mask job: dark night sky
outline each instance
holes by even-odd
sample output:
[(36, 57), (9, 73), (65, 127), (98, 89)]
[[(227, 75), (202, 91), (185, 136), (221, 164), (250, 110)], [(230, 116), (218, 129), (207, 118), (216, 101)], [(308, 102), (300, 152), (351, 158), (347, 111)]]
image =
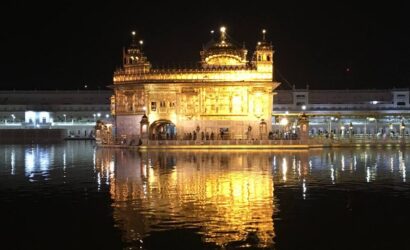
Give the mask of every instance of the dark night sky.
[(173, 3), (163, 4), (157, 1), (148, 1), (153, 4), (142, 4), (143, 1), (99, 1), (93, 4), (82, 1), (54, 1), (48, 4), (37, 1), (16, 1), (1, 4), (0, 26), (1, 89), (77, 89), (86, 84), (93, 89), (103, 89), (111, 83), (113, 71), (121, 63), (122, 47), (128, 44), (131, 30), (135, 29), (145, 42), (144, 51), (153, 65), (176, 65), (199, 61), (199, 50), (210, 38), (210, 30), (226, 24), (230, 36), (240, 43), (245, 42), (251, 55), (262, 28), (268, 29), (268, 37), (276, 48), (275, 63), (282, 76), (276, 75), (284, 89), (289, 88), (286, 81), (300, 88), (309, 84), (313, 89), (338, 88), (379, 88), (410, 87), (410, 20), (407, 7), (402, 3), (386, 2), (382, 5), (372, 4), (358, 4), (353, 1), (325, 1), (321, 3), (286, 1), (249, 1), (245, 3), (231, 2), (192, 1), (190, 5)]

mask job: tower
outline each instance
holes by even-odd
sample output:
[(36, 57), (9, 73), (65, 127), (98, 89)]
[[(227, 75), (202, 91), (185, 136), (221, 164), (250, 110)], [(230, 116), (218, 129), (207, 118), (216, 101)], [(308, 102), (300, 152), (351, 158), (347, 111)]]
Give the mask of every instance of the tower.
[(136, 32), (132, 30), (132, 40), (130, 45), (127, 49), (123, 48), (123, 65), (126, 72), (133, 73), (144, 73), (149, 71), (151, 67), (151, 65), (147, 59), (144, 55), (142, 51), (143, 40), (137, 41), (136, 36)]
[[(256, 49), (254, 53), (253, 59), (253, 63), (256, 68), (258, 72), (264, 73), (268, 73), (273, 74), (273, 56), (274, 52), (273, 47), (271, 44), (266, 41), (266, 31), (264, 28), (262, 31), (262, 41), (257, 43)], [(273, 75), (273, 79), (275, 79), (274, 77)]]

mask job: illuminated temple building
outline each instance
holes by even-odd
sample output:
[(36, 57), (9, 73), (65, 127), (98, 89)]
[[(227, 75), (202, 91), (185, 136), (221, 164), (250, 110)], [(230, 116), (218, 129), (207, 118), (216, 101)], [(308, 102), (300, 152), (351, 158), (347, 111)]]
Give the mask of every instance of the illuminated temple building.
[[(148, 137), (152, 139), (183, 138), (189, 134), (198, 134), (206, 133), (215, 136), (215, 139), (246, 139), (257, 138), (262, 139), (267, 137), (267, 133), (271, 130), (272, 106), (275, 88), (280, 84), (274, 80), (273, 46), (265, 39), (264, 29), (262, 41), (257, 44), (251, 60), (248, 60), (248, 50), (243, 46), (238, 45), (226, 34), (226, 29), (222, 26), (219, 39), (211, 40), (200, 52), (201, 60), (197, 68), (167, 69), (155, 69), (144, 54), (134, 32), (131, 44), (123, 53), (123, 67), (115, 71), (113, 81), (114, 94), (111, 99), (111, 109), (116, 118), (116, 135), (131, 138)], [(148, 120), (147, 125), (143, 122)]]

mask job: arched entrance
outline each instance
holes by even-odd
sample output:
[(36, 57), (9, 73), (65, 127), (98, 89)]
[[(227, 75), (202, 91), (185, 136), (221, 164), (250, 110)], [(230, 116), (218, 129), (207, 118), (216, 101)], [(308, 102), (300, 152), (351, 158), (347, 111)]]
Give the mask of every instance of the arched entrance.
[(157, 120), (150, 125), (149, 131), (150, 139), (153, 140), (172, 140), (176, 139), (176, 126), (171, 121), (167, 120)]

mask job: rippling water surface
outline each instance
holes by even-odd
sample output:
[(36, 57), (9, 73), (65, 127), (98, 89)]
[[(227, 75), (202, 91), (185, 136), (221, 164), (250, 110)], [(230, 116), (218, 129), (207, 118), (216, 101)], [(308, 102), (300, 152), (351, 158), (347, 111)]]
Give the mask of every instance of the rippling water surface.
[(281, 151), (165, 151), (142, 152), (108, 149), (96, 149), (91, 142), (67, 142), (66, 144), (44, 145), (0, 145), (0, 248), (5, 249), (410, 249), (408, 230), (410, 221), (409, 150), (405, 148), (388, 148), (382, 149), (356, 148), (335, 150)]

